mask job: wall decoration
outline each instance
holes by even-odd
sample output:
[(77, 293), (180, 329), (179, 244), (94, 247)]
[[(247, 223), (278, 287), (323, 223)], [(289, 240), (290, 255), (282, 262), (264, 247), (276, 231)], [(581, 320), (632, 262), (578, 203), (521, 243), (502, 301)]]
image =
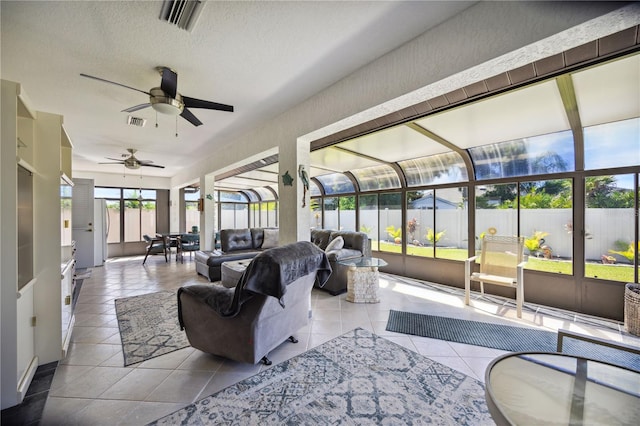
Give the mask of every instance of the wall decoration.
[(293, 179), (287, 170), (282, 176), (283, 184), (286, 186), (292, 186), (293, 182)]
[(309, 188), (309, 176), (306, 170), (304, 165), (300, 164), (298, 170), (298, 174), (302, 182), (303, 186), (303, 192), (302, 203), (301, 207), (306, 207), (306, 194)]

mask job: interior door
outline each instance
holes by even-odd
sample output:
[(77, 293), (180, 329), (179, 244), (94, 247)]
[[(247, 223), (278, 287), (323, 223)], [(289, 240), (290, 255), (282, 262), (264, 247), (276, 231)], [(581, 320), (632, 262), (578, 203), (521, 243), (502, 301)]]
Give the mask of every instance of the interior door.
[(72, 237), (75, 241), (76, 245), (76, 263), (78, 269), (94, 267), (94, 181), (90, 179), (74, 179), (74, 187), (72, 197)]

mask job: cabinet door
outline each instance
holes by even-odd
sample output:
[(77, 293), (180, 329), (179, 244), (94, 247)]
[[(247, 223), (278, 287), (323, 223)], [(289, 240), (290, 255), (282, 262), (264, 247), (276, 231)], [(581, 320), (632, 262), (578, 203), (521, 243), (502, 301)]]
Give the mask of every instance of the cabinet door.
[(73, 190), (72, 201), (72, 224), (73, 228), (72, 235), (76, 245), (76, 266), (78, 269), (87, 268), (94, 267), (94, 187), (93, 180), (85, 179), (76, 179)]
[[(34, 315), (34, 285), (28, 285), (20, 291), (20, 296), (17, 300), (17, 343), (16, 347), (17, 355), (17, 366), (18, 402), (21, 402), (25, 395), (33, 373), (34, 363), (37, 367), (37, 360), (35, 357), (35, 329), (32, 322)], [(26, 383), (26, 386), (20, 386), (21, 383)]]

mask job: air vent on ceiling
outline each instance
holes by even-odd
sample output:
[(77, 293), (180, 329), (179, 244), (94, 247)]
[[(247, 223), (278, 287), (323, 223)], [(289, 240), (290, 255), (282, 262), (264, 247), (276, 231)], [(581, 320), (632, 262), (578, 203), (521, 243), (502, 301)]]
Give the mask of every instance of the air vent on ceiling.
[(160, 16), (160, 19), (168, 22), (180, 28), (188, 31), (192, 31), (199, 17), (205, 2), (198, 0), (164, 0)]
[(138, 117), (128, 116), (127, 123), (128, 124), (133, 126), (142, 127), (146, 124), (146, 120), (142, 118)]

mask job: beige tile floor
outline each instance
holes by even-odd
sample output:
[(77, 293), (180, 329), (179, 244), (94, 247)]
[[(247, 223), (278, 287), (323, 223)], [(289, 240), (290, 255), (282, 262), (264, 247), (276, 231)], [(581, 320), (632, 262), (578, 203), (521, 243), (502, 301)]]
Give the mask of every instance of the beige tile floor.
[[(143, 267), (141, 257), (114, 259), (91, 271), (91, 277), (84, 281), (75, 311), (76, 321), (67, 357), (61, 361), (55, 375), (43, 415), (41, 425), (143, 425), (269, 367), (241, 364), (187, 348), (123, 368), (123, 355), (113, 299), (170, 289), (194, 283), (207, 283), (206, 279), (196, 274), (193, 261), (165, 263), (163, 258), (154, 255)], [(355, 304), (347, 302), (344, 295), (334, 297), (314, 289), (312, 295), (313, 317), (312, 322), (297, 334), (299, 344), (285, 342), (269, 355), (275, 364), (294, 356), (357, 327), (362, 327), (432, 359), (447, 365), (484, 382), (484, 372), (489, 362), (505, 352), (499, 350), (389, 332), (385, 328), (390, 309), (401, 310), (467, 319), (538, 327), (551, 330), (563, 328), (640, 346), (640, 339), (623, 333), (620, 323), (527, 304), (520, 321), (515, 317), (515, 307), (511, 301), (496, 297), (473, 297), (472, 306), (463, 306), (463, 290), (418, 281), (381, 273), (380, 304)]]

